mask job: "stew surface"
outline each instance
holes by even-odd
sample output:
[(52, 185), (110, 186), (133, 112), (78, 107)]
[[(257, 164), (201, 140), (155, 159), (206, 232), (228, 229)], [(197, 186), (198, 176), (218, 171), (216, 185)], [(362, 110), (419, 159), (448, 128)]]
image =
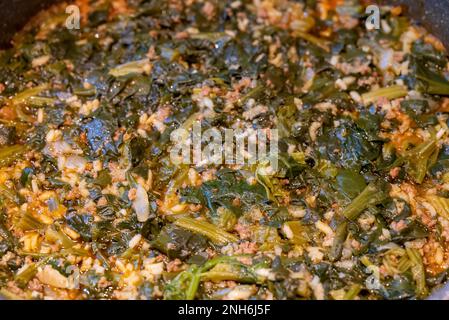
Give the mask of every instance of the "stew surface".
[[(67, 3), (40, 14), (24, 31), (16, 35), (13, 48), (0, 52), (0, 295), (13, 299), (423, 299), (446, 281), (449, 264), (449, 98), (449, 63), (442, 44), (433, 36), (404, 16), (400, 7), (381, 7), (379, 22), (374, 11), (366, 13), (367, 2), (354, 0), (169, 0), (77, 1), (66, 13)], [(191, 130), (224, 135), (238, 132), (229, 149), (242, 151), (244, 163), (220, 162), (210, 155), (225, 153), (221, 147), (197, 161), (177, 162), (172, 150), (187, 145), (207, 151), (216, 136), (206, 135), (195, 145)], [(238, 149), (237, 137), (249, 140), (254, 132), (265, 135), (268, 149), (275, 141), (277, 150), (255, 160), (250, 151)], [(179, 128), (190, 134), (173, 139)], [(367, 28), (366, 21), (376, 28)]]

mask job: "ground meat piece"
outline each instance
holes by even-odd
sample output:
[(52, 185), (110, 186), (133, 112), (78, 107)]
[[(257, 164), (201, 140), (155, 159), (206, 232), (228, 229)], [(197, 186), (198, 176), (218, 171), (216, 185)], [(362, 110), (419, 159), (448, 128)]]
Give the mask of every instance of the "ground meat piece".
[(0, 146), (10, 145), (15, 143), (16, 135), (16, 131), (14, 127), (9, 127), (2, 124), (0, 124)]
[(254, 254), (257, 252), (258, 248), (257, 244), (253, 242), (246, 242), (239, 244), (238, 249), (233, 253), (238, 254)]

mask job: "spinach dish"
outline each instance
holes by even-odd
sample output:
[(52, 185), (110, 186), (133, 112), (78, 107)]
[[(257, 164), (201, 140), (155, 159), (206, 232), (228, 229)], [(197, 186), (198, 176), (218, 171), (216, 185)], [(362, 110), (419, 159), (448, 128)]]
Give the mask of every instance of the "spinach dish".
[[(424, 299), (446, 282), (449, 266), (449, 66), (446, 51), (438, 39), (406, 17), (400, 6), (381, 6), (378, 28), (367, 28), (369, 0), (80, 0), (59, 4), (39, 14), (14, 40), (11, 48), (0, 51), (0, 295), (10, 299), (325, 299), (337, 300)], [(201, 130), (250, 129), (278, 133), (278, 165), (275, 170), (263, 159), (246, 164), (208, 163), (175, 164), (171, 161), (172, 133), (180, 128), (190, 129), (199, 123)], [(80, 28), (67, 25), (68, 19), (77, 19), (66, 12), (66, 7), (79, 8)]]

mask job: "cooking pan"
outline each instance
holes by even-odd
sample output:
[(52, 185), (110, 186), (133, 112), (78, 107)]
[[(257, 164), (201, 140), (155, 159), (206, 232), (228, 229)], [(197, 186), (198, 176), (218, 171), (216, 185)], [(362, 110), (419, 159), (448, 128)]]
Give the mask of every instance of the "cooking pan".
[[(376, 1), (380, 3), (404, 5), (407, 14), (421, 24), (428, 30), (439, 38), (449, 51), (449, 27), (446, 22), (449, 15), (449, 0), (391, 0), (389, 1)], [(57, 2), (62, 2), (59, 0), (0, 0), (0, 48), (10, 46), (11, 37), (26, 24), (29, 19), (33, 17), (36, 13)], [(449, 300), (449, 283), (436, 291), (427, 299), (432, 300)]]

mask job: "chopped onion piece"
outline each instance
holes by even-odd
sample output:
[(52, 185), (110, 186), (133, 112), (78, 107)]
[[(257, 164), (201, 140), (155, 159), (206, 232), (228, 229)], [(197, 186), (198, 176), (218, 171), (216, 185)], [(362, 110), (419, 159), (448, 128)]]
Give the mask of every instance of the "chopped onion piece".
[(145, 222), (149, 217), (149, 204), (147, 192), (145, 190), (139, 183), (136, 187), (137, 192), (136, 193), (136, 197), (134, 201), (132, 206), (136, 213), (138, 221), (141, 222)]

